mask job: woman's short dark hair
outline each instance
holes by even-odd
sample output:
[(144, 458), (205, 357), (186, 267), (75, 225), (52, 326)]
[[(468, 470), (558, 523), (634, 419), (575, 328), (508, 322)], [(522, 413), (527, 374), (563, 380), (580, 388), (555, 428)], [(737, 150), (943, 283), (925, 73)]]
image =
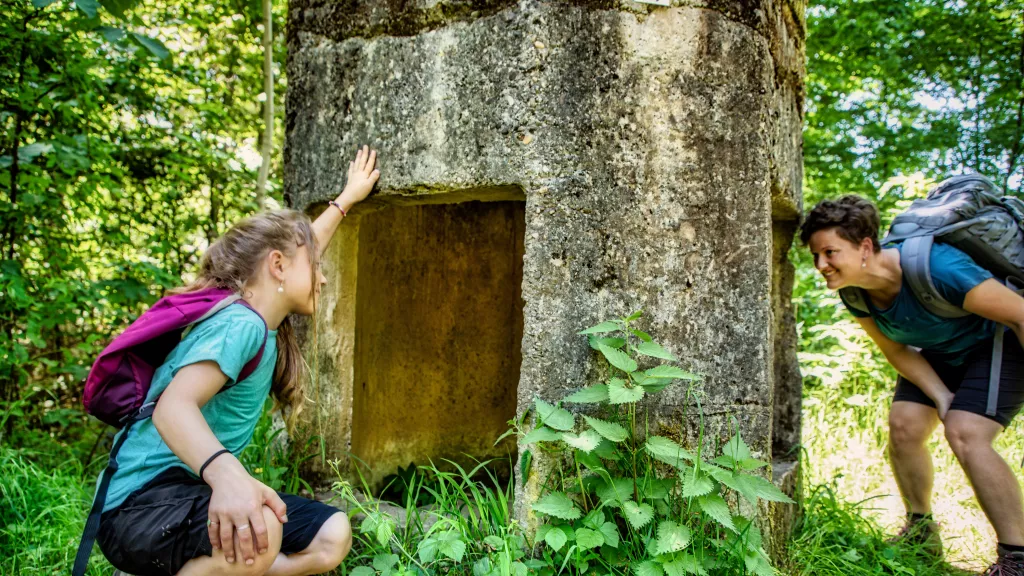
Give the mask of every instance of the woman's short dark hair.
[(800, 239), (805, 246), (813, 234), (824, 229), (835, 228), (839, 236), (858, 245), (866, 238), (871, 238), (875, 253), (881, 249), (878, 237), (880, 225), (880, 218), (878, 210), (873, 203), (857, 195), (847, 195), (838, 199), (821, 201), (809, 211), (801, 228)]

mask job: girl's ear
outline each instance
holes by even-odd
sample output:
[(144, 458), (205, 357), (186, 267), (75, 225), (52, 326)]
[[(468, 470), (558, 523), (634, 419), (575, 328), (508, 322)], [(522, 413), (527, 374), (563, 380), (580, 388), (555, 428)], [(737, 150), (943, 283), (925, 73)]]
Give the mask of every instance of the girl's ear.
[(874, 253), (874, 244), (871, 238), (864, 238), (861, 243), (862, 258), (865, 259), (870, 256)]
[(283, 282), (285, 278), (284, 269), (286, 261), (285, 255), (279, 250), (274, 249), (269, 252), (266, 260), (271, 276), (275, 282)]

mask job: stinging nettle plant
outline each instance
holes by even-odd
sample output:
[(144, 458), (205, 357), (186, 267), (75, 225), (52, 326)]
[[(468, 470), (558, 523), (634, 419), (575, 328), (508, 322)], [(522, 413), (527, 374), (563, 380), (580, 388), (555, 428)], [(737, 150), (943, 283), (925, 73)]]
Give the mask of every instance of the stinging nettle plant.
[[(756, 511), (758, 501), (793, 502), (769, 481), (754, 473), (768, 464), (754, 458), (738, 432), (721, 449), (720, 455), (710, 461), (703, 459), (703, 415), (697, 449), (693, 454), (668, 437), (637, 433), (638, 404), (646, 395), (658, 393), (679, 380), (692, 382), (687, 394), (701, 408), (693, 384), (701, 378), (672, 364), (679, 361), (648, 334), (632, 326), (642, 316), (639, 311), (627, 317), (601, 323), (580, 332), (610, 364), (612, 376), (607, 382), (590, 385), (564, 398), (562, 403), (598, 405), (588, 413), (600, 413), (602, 418), (584, 415), (579, 419), (566, 409), (535, 398), (535, 427), (525, 434), (517, 427), (521, 446), (534, 445), (524, 452), (523, 473), (528, 471), (534, 450), (545, 450), (556, 464), (543, 482), (542, 497), (531, 507), (544, 521), (534, 538), (542, 557), (524, 563), (542, 576), (560, 573), (591, 574), (636, 574), (640, 576), (722, 575), (751, 574), (773, 576), (775, 572), (762, 545), (762, 535), (752, 520), (732, 508), (727, 501), (730, 493), (748, 501)], [(657, 365), (641, 370), (640, 363)]]

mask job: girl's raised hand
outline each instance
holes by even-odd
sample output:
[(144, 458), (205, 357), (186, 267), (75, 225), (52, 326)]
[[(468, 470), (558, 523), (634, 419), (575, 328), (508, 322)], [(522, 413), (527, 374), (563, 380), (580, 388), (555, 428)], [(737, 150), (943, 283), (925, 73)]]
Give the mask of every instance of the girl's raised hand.
[(362, 201), (367, 197), (380, 176), (380, 171), (376, 167), (376, 152), (365, 145), (357, 153), (355, 159), (350, 163), (347, 183), (339, 199), (342, 204), (350, 206)]

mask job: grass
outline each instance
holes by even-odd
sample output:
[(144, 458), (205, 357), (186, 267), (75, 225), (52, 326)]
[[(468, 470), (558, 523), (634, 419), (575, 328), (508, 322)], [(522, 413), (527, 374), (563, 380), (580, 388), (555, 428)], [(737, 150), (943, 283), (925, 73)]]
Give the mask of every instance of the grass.
[[(36, 454), (0, 446), (0, 575), (23, 576), (68, 573), (73, 563), (91, 499), (95, 476), (83, 477), (83, 470), (79, 460), (71, 459), (53, 467), (43, 466), (35, 461)], [(109, 576), (114, 569), (97, 553), (92, 556), (87, 573), (90, 576)]]

